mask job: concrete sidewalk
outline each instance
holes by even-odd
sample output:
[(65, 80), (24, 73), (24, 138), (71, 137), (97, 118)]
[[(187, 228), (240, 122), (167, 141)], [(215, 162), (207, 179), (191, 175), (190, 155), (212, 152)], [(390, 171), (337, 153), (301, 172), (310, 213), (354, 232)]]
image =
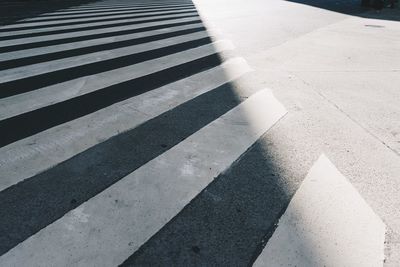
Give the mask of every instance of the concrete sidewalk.
[(217, 29), (223, 37), (232, 41), (238, 50), (249, 62), (288, 110), (288, 115), (265, 139), (273, 156), (289, 177), (290, 183), (296, 188), (309, 167), (323, 150), (335, 163), (387, 225), (388, 231), (386, 241), (385, 262), (387, 266), (400, 266), (400, 197), (400, 97), (399, 89), (400, 79), (400, 9), (384, 9), (379, 12), (372, 10), (366, 12), (350, 14), (336, 12), (315, 6), (284, 1), (251, 1), (244, 4), (239, 1), (224, 1), (197, 0), (196, 2), (203, 19), (210, 28)]

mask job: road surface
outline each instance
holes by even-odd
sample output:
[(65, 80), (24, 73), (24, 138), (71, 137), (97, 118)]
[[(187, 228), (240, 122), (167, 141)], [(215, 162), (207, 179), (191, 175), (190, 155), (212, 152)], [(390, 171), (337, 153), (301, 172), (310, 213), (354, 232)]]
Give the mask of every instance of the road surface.
[(380, 13), (361, 9), (356, 1), (207, 0), (145, 1), (104, 0), (63, 3), (57, 8), (42, 7), (22, 16), (4, 13), (0, 33), (0, 237), (0, 266), (193, 266), (398, 266), (400, 259), (400, 95), (398, 90), (400, 65), (400, 16), (397, 10), (384, 10)]

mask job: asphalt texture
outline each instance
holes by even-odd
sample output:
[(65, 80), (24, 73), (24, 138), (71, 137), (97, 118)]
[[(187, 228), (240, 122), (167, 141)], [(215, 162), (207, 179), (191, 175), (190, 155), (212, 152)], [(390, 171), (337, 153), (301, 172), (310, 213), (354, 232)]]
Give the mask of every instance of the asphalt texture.
[[(19, 176), (0, 192), (0, 261), (25, 249), (31, 237), (40, 237), (35, 242), (46, 242), (41, 232), (129, 175), (165, 153), (250, 98), (258, 90), (268, 87), (289, 112), (222, 172), (178, 213), (128, 257), (121, 261), (122, 266), (248, 266), (254, 263), (276, 228), (290, 201), (315, 161), (324, 153), (352, 184), (387, 226), (385, 266), (397, 266), (400, 262), (400, 198), (397, 193), (400, 189), (400, 117), (398, 88), (400, 65), (398, 10), (384, 10), (380, 13), (360, 7), (358, 1), (205, 0), (183, 1), (52, 1), (53, 5), (45, 5), (46, 1), (1, 3), (1, 7), (0, 48), (0, 100), (0, 108), (14, 108), (12, 115), (0, 120), (0, 162), (4, 168), (0, 173), (6, 181), (13, 181), (13, 175), (26, 166), (35, 166), (35, 174), (29, 177)], [(100, 131), (112, 131), (105, 140), (94, 137), (89, 148), (80, 150), (71, 157), (63, 151), (74, 150), (52, 137), (72, 129), (88, 139), (89, 115), (100, 114), (113, 118), (117, 114), (108, 114), (108, 109), (184, 80), (188, 81), (178, 96), (166, 91), (148, 101), (163, 99), (168, 111), (152, 116), (142, 113), (148, 119), (132, 128), (121, 132), (105, 119)], [(189, 87), (197, 86), (202, 90), (215, 80), (213, 70), (237, 56), (254, 70), (251, 75), (230, 81), (226, 73), (225, 82), (182, 103), (178, 101)], [(84, 79), (76, 93), (55, 92), (66, 97), (39, 104), (45, 99), (42, 92), (59, 87), (74, 90), (68, 83)], [(112, 78), (125, 75), (122, 69), (140, 65), (144, 74), (127, 80), (115, 82)], [(110, 84), (94, 90), (84, 77), (114, 81)], [(32, 97), (38, 104), (38, 108), (19, 107), (18, 100)], [(217, 52), (218, 40), (228, 41), (230, 53)], [(54, 165), (45, 165), (47, 151), (58, 155)], [(72, 47), (46, 52), (39, 49), (76, 43)], [(155, 60), (170, 58), (169, 62), (161, 62), (162, 70), (153, 71)], [(84, 146), (87, 139), (72, 136), (74, 146)], [(193, 76), (207, 72), (209, 77), (200, 82), (193, 81)], [(111, 39), (86, 46), (82, 41), (96, 42), (99, 38)], [(116, 39), (129, 34), (139, 34), (131, 39)], [(183, 53), (193, 53), (194, 59), (186, 59)], [(167, 194), (171, 188), (158, 188)], [(149, 44), (149, 49), (144, 50), (138, 47)], [(74, 125), (86, 125), (77, 130)], [(186, 30), (178, 27), (194, 26)], [(162, 47), (151, 48), (151, 43)]]

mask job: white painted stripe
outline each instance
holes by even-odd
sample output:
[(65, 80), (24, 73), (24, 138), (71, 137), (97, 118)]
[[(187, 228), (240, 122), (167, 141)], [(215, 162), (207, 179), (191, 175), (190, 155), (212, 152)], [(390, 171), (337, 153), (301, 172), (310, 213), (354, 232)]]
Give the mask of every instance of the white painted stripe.
[(121, 132), (127, 131), (197, 96), (209, 91), (250, 71), (248, 65), (239, 57), (228, 61), (221, 66), (170, 84), (129, 99), (96, 112), (16, 142), (0, 149), (0, 191), (6, 188), (53, 166)]
[(279, 221), (278, 227), (253, 266), (296, 266), (300, 267), (321, 266), (382, 266), (384, 258), (385, 225), (362, 198), (352, 185), (335, 167), (326, 156), (322, 155), (314, 165), (291, 201), (286, 211)]
[(97, 52), (66, 58), (34, 64), (6, 70), (0, 72), (0, 83), (4, 83), (10, 81), (35, 76), (41, 74), (69, 68), (107, 60), (152, 50), (166, 47), (167, 46), (174, 45), (185, 42), (208, 37), (207, 31), (201, 31), (193, 33), (146, 43), (137, 45)]
[(95, 34), (98, 34), (112, 32), (117, 32), (125, 30), (134, 29), (138, 29), (146, 27), (162, 25), (181, 22), (194, 21), (200, 19), (197, 17), (190, 17), (192, 18), (173, 19), (164, 21), (143, 23), (136, 24), (132, 25), (112, 27), (103, 29), (89, 30), (84, 30), (75, 32), (59, 34), (55, 34), (51, 35), (35, 37), (16, 39), (17, 40), (0, 41), (0, 47), (10, 46), (23, 44), (27, 44), (46, 41), (55, 40), (66, 38), (84, 36)]
[(1, 54), (1, 61), (16, 59), (41, 55), (57, 52), (62, 52), (67, 50), (93, 46), (103, 44), (123, 41), (132, 39), (145, 37), (150, 36), (182, 30), (203, 27), (202, 23), (195, 23), (197, 24), (192, 24), (167, 28), (139, 33), (127, 34), (110, 37), (101, 38), (95, 39), (76, 42), (67, 43), (63, 44), (37, 48), (22, 50), (11, 52)]
[[(89, 8), (96, 8), (103, 7), (107, 8), (111, 6), (140, 6), (144, 4), (143, 2), (138, 2), (132, 3), (113, 1), (101, 1), (99, 2), (87, 3), (76, 6), (68, 7), (68, 9), (72, 9)], [(149, 5), (156, 3), (157, 2), (149, 2)]]
[(243, 103), (211, 123), (166, 152), (135, 171), (79, 207), (17, 246), (0, 258), (0, 266), (116, 266), (121, 263), (169, 221), (220, 173), (229, 167), (255, 141), (285, 114), (285, 110), (268, 90), (262, 90), (249, 98)]
[(143, 76), (196, 59), (216, 53), (226, 54), (226, 51), (230, 49), (230, 44), (223, 41), (219, 41), (211, 44), (202, 46), (166, 56), (109, 71), (79, 78), (65, 82), (56, 84), (36, 90), (6, 98), (0, 99), (0, 120), (8, 118), (33, 110), (52, 104), (85, 94), (116, 84)]
[(29, 26), (40, 25), (34, 23), (47, 23), (51, 24), (72, 21), (70, 22), (76, 21), (80, 19), (89, 19), (98, 18), (96, 19), (107, 18), (113, 16), (123, 15), (130, 14), (133, 16), (137, 15), (148, 14), (165, 11), (182, 10), (193, 9), (193, 6), (189, 6), (187, 7), (182, 7), (182, 9), (176, 9), (176, 7), (167, 8), (141, 9), (129, 8), (105, 10), (93, 11), (85, 11), (87, 12), (91, 12), (87, 14), (78, 12), (64, 13), (50, 13), (37, 16), (32, 18), (28, 18), (23, 20), (19, 20), (18, 23), (2, 26), (1, 29)]
[[(193, 11), (197, 10), (194, 8), (187, 8), (189, 9), (177, 10), (170, 10), (155, 12), (145, 12), (133, 14), (129, 14), (124, 13), (115, 15), (111, 15), (104, 18), (98, 17), (90, 18), (92, 17), (86, 18), (82, 18), (67, 20), (68, 21), (62, 20), (59, 21), (55, 20), (53, 21), (35, 22), (34, 21), (25, 23), (17, 24), (12, 24), (5, 26), (0, 27), (0, 29), (19, 28), (37, 26), (47, 27), (51, 27), (51, 31), (53, 29), (53, 25), (60, 23), (68, 23), (81, 22), (80, 26), (84, 25), (93, 21), (104, 19), (114, 19), (117, 21), (125, 18), (134, 16), (151, 15), (166, 15), (170, 13), (180, 12)], [(15, 30), (15, 32), (19, 32), (21, 30)]]
[(56, 12), (48, 13), (46, 14), (62, 14), (68, 12), (74, 12), (72, 13), (82, 12), (99, 11), (103, 10), (124, 9), (130, 9), (134, 8), (137, 9), (150, 8), (154, 7), (159, 8), (173, 6), (187, 6), (191, 4), (187, 3), (183, 3), (182, 5), (174, 3), (175, 4), (167, 5), (160, 4), (142, 5), (116, 5), (96, 6), (87, 6), (73, 7), (61, 10)]
[(135, 4), (129, 3), (130, 4), (122, 3), (109, 3), (101, 5), (94, 5), (88, 4), (77, 6), (70, 7), (56, 12), (63, 12), (63, 11), (67, 12), (71, 11), (88, 10), (104, 9), (115, 8), (143, 8), (156, 6), (157, 7), (162, 7), (174, 5), (187, 5), (191, 3), (187, 2), (167, 2), (169, 3), (161, 2), (155, 2), (153, 3), (133, 3)]
[(135, 1), (135, 2), (123, 0), (124, 1), (100, 1), (88, 3), (86, 3), (81, 6), (103, 6), (107, 7), (117, 5), (137, 6), (139, 6), (146, 5), (144, 6), (152, 5), (156, 5), (161, 4), (165, 5), (175, 3), (180, 3), (185, 4), (189, 2), (187, 1), (164, 1), (160, 0), (154, 1)]
[(0, 32), (0, 37), (11, 37), (15, 35), (35, 33), (40, 33), (45, 35), (49, 32), (57, 30), (64, 30), (75, 29), (83, 27), (100, 26), (104, 26), (113, 24), (118, 23), (123, 23), (138, 22), (146, 20), (159, 19), (166, 19), (178, 17), (188, 15), (197, 15), (196, 11), (191, 12), (179, 14), (169, 15), (169, 14), (151, 17), (146, 18), (120, 19), (116, 19), (112, 21), (100, 22), (85, 23), (73, 25), (57, 26), (42, 28), (26, 30), (15, 30), (8, 32)]
[[(18, 22), (34, 22), (39, 20), (48, 19), (59, 19), (61, 20), (67, 18), (71, 18), (88, 15), (88, 17), (93, 16), (99, 16), (98, 18), (121, 14), (127, 14), (133, 12), (138, 12), (131, 15), (146, 13), (150, 13), (159, 11), (163, 11), (178, 10), (177, 8), (181, 8), (181, 7), (185, 9), (193, 8), (193, 6), (172, 6), (173, 7), (143, 9), (131, 8), (112, 9), (106, 10), (77, 12), (65, 13), (49, 13), (37, 16), (38, 17), (21, 20)], [(56, 14), (60, 14), (57, 16), (52, 16)], [(15, 27), (20, 24), (14, 24)], [(184, 9), (179, 9), (180, 11)]]

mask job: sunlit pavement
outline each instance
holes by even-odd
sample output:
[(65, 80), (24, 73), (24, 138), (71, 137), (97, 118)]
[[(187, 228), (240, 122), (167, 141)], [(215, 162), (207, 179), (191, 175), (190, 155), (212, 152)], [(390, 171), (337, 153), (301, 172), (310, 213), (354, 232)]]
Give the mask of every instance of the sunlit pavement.
[(288, 110), (288, 115), (264, 137), (275, 163), (281, 167), (290, 184), (296, 187), (303, 180), (308, 169), (323, 151), (352, 183), (368, 203), (387, 225), (386, 248), (386, 261), (389, 266), (397, 266), (400, 261), (400, 214), (398, 209), (400, 198), (397, 192), (400, 188), (400, 95), (399, 91), (400, 51), (400, 9), (385, 9), (380, 12), (372, 10), (359, 10), (357, 1), (271, 1), (253, 1), (249, 4), (238, 1), (221, 1), (196, 0), (197, 5), (204, 21), (234, 43), (237, 50), (262, 77), (265, 83)]
[(0, 34), (0, 218), (0, 266), (216, 266), (398, 266), (400, 262), (400, 114), (400, 9), (385, 9), (379, 12), (360, 8), (358, 1), (205, 0), (153, 1), (58, 1), (54, 6), (24, 5), (29, 12), (17, 12), (19, 3), (3, 3)]

